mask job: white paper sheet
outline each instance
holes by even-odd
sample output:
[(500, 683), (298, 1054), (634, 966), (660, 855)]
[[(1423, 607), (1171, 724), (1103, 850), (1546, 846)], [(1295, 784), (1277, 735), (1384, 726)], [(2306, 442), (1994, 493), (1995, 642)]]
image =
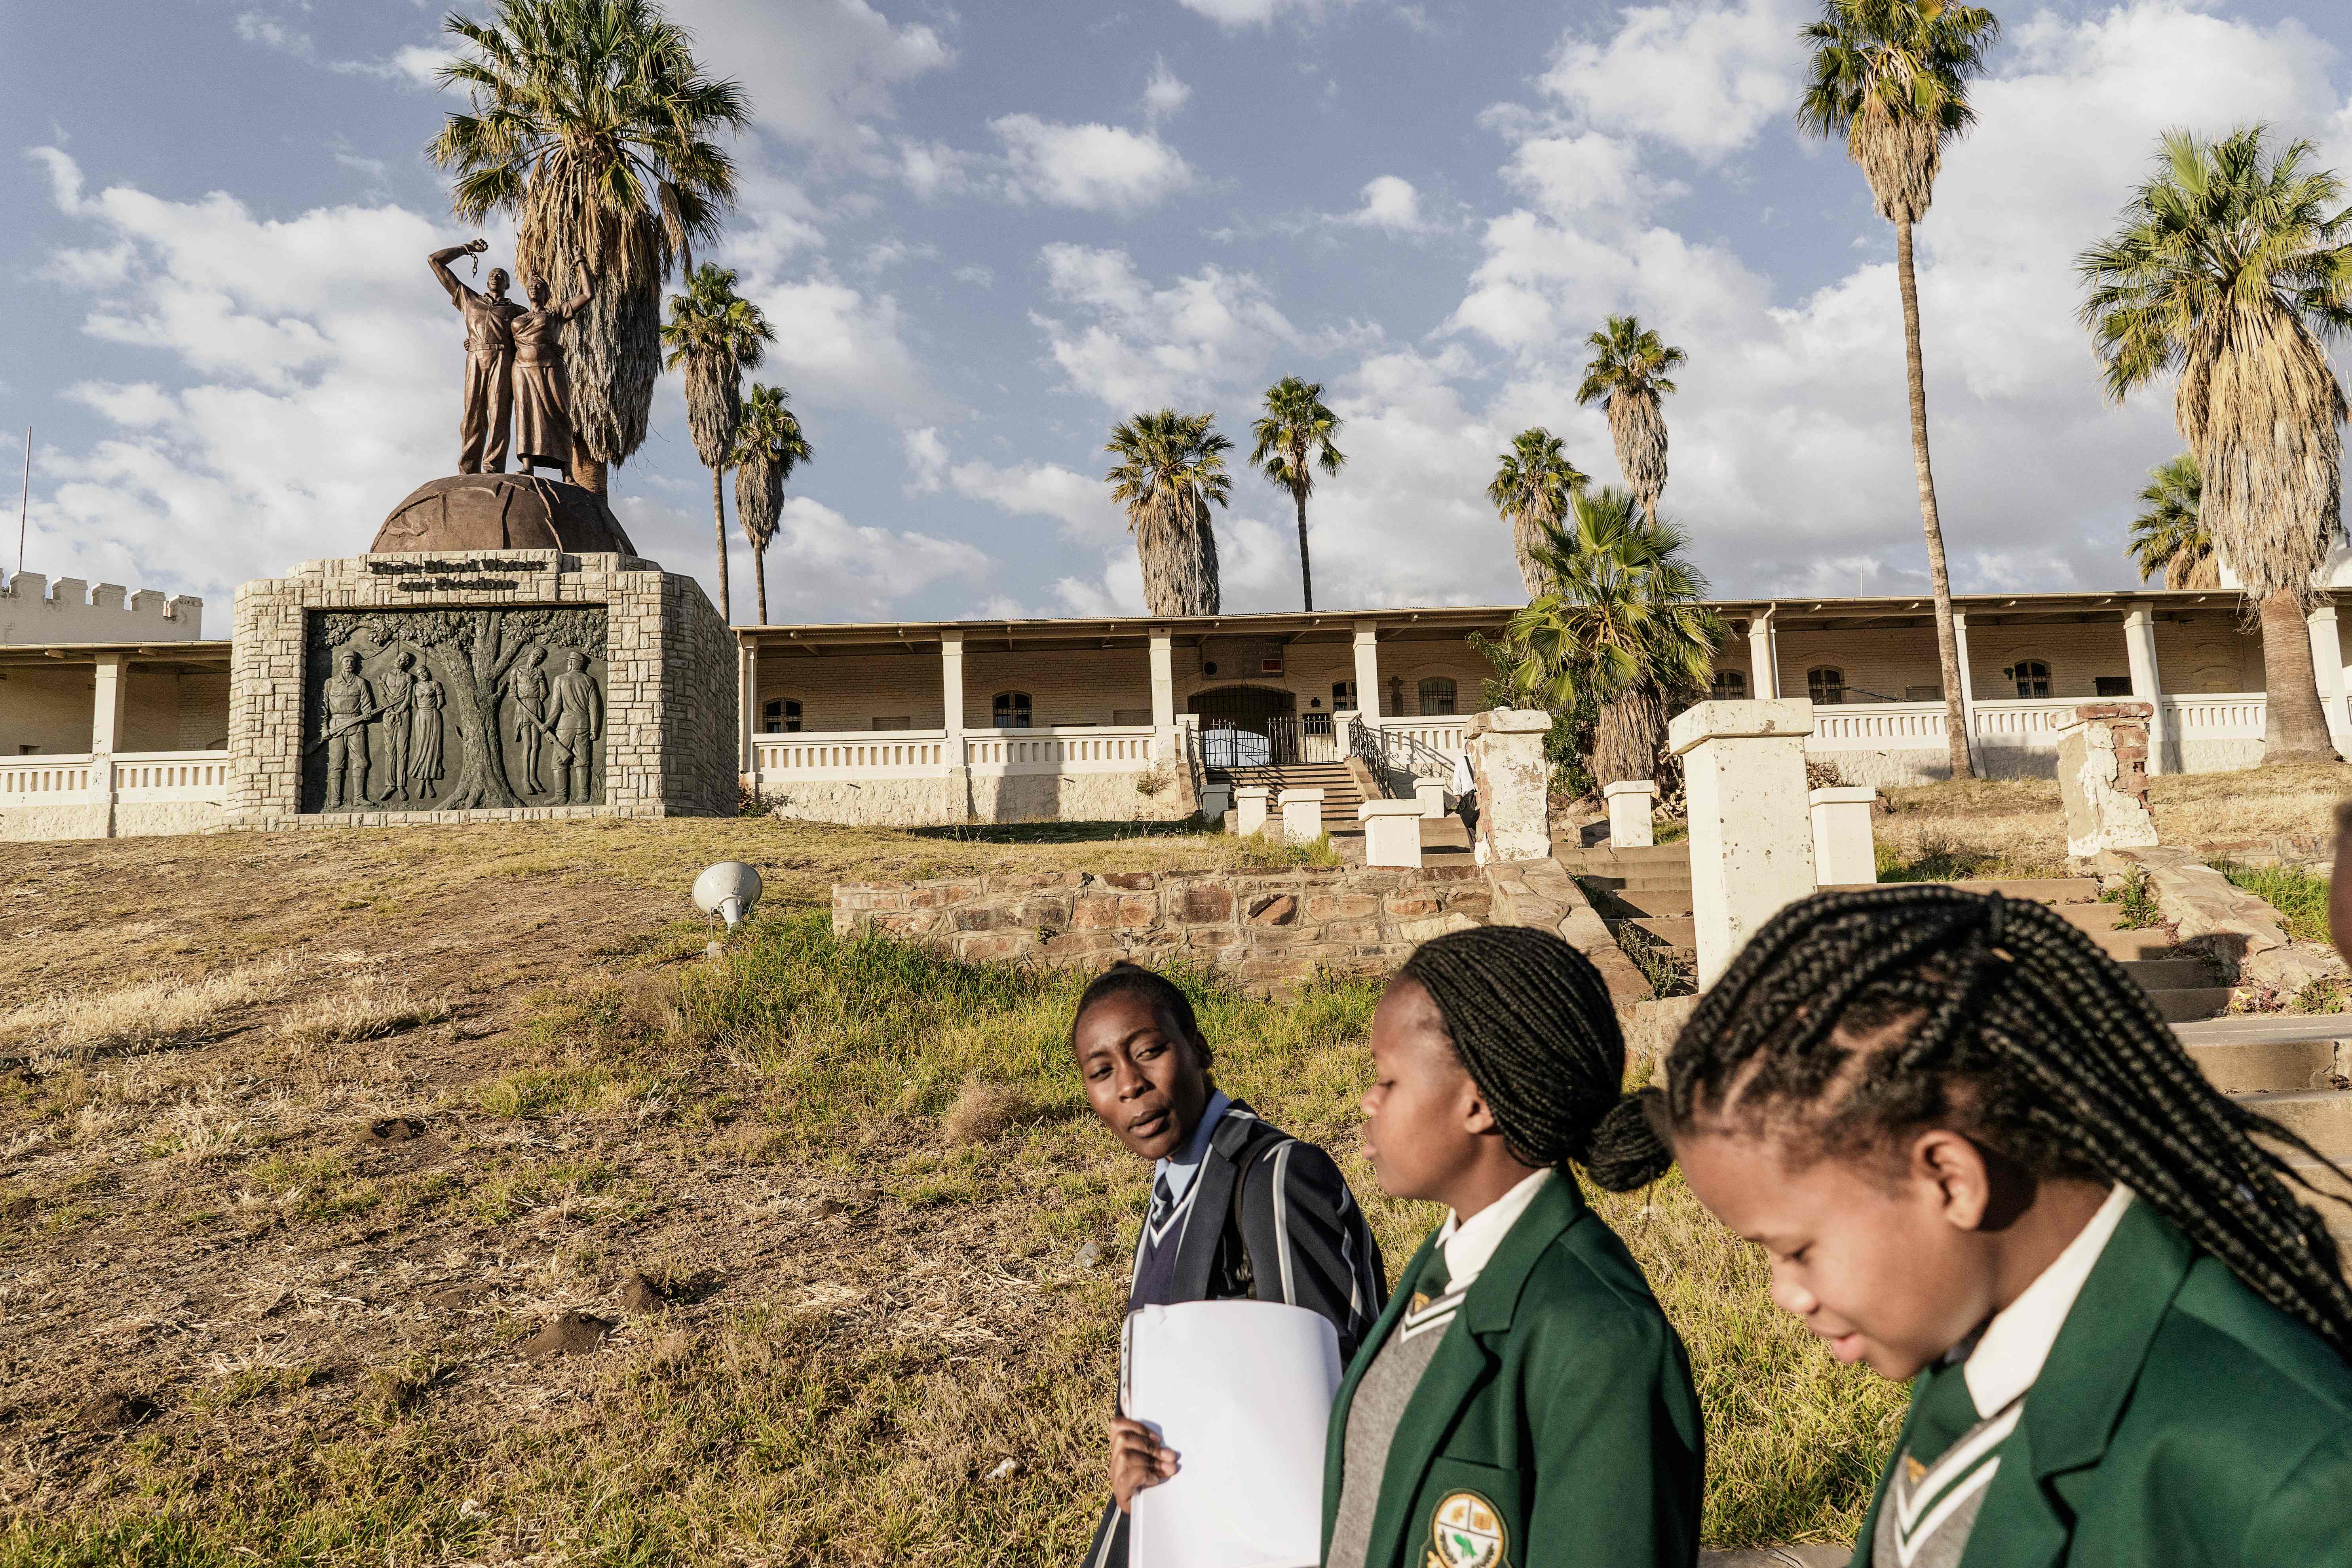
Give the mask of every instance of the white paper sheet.
[(1320, 1518), (1327, 1426), (1341, 1373), (1335, 1330), (1320, 1313), (1280, 1303), (1230, 1300), (1146, 1307), (1130, 1315), (1126, 1327), (1123, 1397), (1128, 1415), (1152, 1426), (1179, 1457), (1180, 1471), (1168, 1481), (1138, 1491), (1132, 1505), (1129, 1541), (1130, 1568), (1316, 1568), (1320, 1555)]

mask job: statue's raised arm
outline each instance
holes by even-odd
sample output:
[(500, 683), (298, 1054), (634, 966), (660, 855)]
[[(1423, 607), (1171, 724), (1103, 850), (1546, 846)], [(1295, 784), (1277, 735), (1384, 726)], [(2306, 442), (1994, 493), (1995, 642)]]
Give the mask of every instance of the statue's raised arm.
[(448, 264), (462, 256), (481, 254), (487, 250), (487, 240), (479, 237), (467, 244), (437, 250), (428, 257), (428, 263), (454, 305), (462, 310), (467, 300), (474, 291), (455, 276)]

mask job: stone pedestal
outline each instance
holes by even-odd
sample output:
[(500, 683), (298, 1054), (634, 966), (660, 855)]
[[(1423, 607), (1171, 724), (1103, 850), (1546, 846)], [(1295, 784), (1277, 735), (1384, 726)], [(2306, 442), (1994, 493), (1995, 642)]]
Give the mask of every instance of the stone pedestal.
[(1202, 787), (1199, 804), (1200, 813), (1203, 819), (1212, 824), (1223, 821), (1227, 812), (1232, 810), (1234, 788), (1230, 784), (1207, 784)]
[(1608, 813), (1609, 842), (1612, 847), (1648, 847), (1654, 844), (1654, 821), (1657, 787), (1651, 781), (1619, 781), (1603, 785), (1602, 794)]
[(1440, 818), (1447, 815), (1445, 782), (1438, 779), (1417, 779), (1414, 784), (1415, 795), (1421, 815), (1426, 818)]
[(1418, 799), (1364, 800), (1358, 807), (1358, 817), (1365, 831), (1367, 866), (1419, 868), (1423, 863), (1421, 839), (1422, 804)]
[(1549, 804), (1549, 772), (1542, 751), (1552, 721), (1542, 710), (1499, 709), (1472, 714), (1465, 728), (1465, 745), (1477, 791), (1478, 822), (1474, 848), (1476, 862), (1543, 858), (1550, 854)]
[(2147, 777), (2154, 705), (2141, 700), (2085, 703), (2074, 710), (2074, 721), (2060, 733), (2058, 767), (2069, 857), (2088, 858), (2104, 850), (2154, 847), (2159, 840), (2147, 803)]
[(246, 583), (237, 593), (231, 675), (227, 825), (248, 829), (417, 821), (732, 814), (738, 784), (735, 642), (697, 584), (632, 555), (541, 550), (418, 552), (310, 562), (288, 577)]
[(1669, 748), (1684, 761), (1689, 828), (1698, 986), (1710, 986), (1750, 935), (1783, 906), (1815, 890), (1812, 842), (1803, 744), (1814, 723), (1810, 700), (1704, 701), (1675, 717), (1668, 727)]
[(1282, 789), (1279, 799), (1283, 839), (1286, 842), (1295, 844), (1310, 843), (1323, 836), (1322, 807), (1325, 792), (1319, 787)]
[(1810, 795), (1814, 870), (1817, 885), (1823, 888), (1871, 884), (1877, 882), (1872, 809), (1878, 796), (1874, 787), (1838, 787), (1813, 789)]
[(1274, 792), (1268, 785), (1243, 785), (1234, 790), (1236, 832), (1242, 836), (1260, 835), (1265, 832), (1268, 822), (1269, 804)]

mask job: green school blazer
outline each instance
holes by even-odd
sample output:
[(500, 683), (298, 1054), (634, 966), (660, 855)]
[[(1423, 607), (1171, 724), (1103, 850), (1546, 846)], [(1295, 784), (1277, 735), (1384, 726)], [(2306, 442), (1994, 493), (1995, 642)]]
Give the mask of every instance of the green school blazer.
[[(2128, 1207), (2076, 1300), (2006, 1443), (1962, 1558), (1963, 1568), (2298, 1568), (2352, 1563), (2352, 1369), (2315, 1333), (2263, 1300), (2218, 1259), (2201, 1253), (2142, 1200)], [(1853, 1568), (1870, 1565), (1877, 1518), (1910, 1426), (1908, 1418), (1853, 1558)]]
[[(1703, 1489), (1703, 1427), (1686, 1353), (1622, 1243), (1584, 1201), (1565, 1171), (1545, 1184), (1469, 1288), (1407, 1405), (1389, 1451), (1368, 1544), (1367, 1568), (1686, 1568), (1696, 1561)], [(1328, 1439), (1322, 1541), (1328, 1553), (1340, 1495), (1347, 1423), (1356, 1385), (1407, 1308), (1410, 1289), (1401, 1286), (1356, 1355), (1337, 1395)], [(1436, 1242), (1433, 1232), (1401, 1279), (1409, 1285)]]

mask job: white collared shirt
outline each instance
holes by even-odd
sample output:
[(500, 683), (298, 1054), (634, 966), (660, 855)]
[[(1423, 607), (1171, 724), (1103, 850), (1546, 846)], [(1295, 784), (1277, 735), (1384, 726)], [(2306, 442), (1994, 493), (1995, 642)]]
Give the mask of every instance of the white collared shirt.
[(1549, 1167), (1534, 1173), (1465, 1221), (1450, 1212), (1439, 1233), (1439, 1245), (1443, 1249), (1448, 1274), (1448, 1295), (1463, 1290), (1478, 1276), (1520, 1216), (1555, 1173)]
[(1979, 1417), (1990, 1417), (2013, 1402), (2035, 1383), (2075, 1301), (2135, 1194), (2119, 1182), (2084, 1228), (2016, 1300), (1990, 1321), (1962, 1368)]
[(1180, 1206), (1206, 1155), (1216, 1127), (1232, 1102), (1222, 1090), (1213, 1090), (1191, 1134), (1178, 1151), (1156, 1163), (1155, 1176), (1165, 1176), (1172, 1200)]

